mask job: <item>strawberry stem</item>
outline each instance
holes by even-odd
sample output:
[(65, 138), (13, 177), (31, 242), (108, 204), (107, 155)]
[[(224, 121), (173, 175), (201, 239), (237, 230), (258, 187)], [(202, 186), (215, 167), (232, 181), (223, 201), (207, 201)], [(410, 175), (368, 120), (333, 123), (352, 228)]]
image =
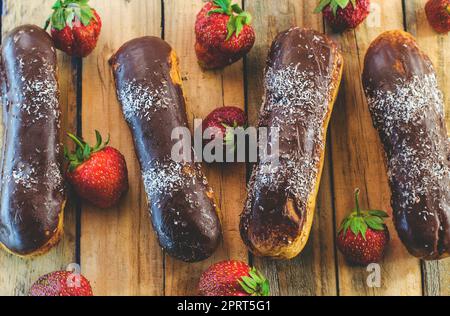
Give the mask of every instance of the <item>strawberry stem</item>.
[(359, 202), (359, 198), (360, 190), (358, 187), (355, 191), (355, 201), (357, 216), (359, 217), (361, 216), (361, 212)]
[(95, 131), (97, 141), (95, 146), (92, 147), (80, 138), (70, 133), (67, 133), (68, 136), (76, 145), (75, 151), (71, 153), (69, 151), (66, 147), (64, 150), (65, 156), (69, 163), (69, 171), (71, 172), (75, 170), (79, 166), (89, 159), (93, 154), (102, 150), (109, 144), (110, 137), (109, 139), (109, 135), (107, 141), (103, 143), (101, 135), (98, 131)]
[(68, 137), (73, 140), (76, 144), (77, 145), (83, 149), (84, 151), (85, 146), (80, 140), (78, 137), (70, 133), (67, 133)]

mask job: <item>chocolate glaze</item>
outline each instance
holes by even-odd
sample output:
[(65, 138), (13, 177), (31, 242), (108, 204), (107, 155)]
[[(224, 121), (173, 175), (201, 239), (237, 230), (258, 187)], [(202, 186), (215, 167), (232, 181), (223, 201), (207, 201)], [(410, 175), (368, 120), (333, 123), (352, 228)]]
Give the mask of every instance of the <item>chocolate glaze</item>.
[(5, 37), (1, 51), (4, 135), (3, 152), (1, 164), (0, 242), (13, 253), (25, 256), (41, 251), (57, 234), (65, 200), (64, 182), (61, 173), (61, 155), (59, 139), (60, 120), (59, 95), (56, 70), (56, 53), (51, 39), (45, 31), (34, 25), (24, 25), (13, 30)]
[[(240, 229), (242, 238), (251, 251), (258, 255), (277, 257), (291, 257), (298, 254), (307, 240), (301, 241), (302, 246), (293, 246), (303, 236), (307, 239), (312, 221), (314, 208), (316, 189), (320, 180), (328, 120), (331, 113), (335, 93), (339, 85), (342, 63), (342, 58), (335, 43), (324, 35), (312, 30), (293, 28), (278, 35), (272, 45), (268, 58), (265, 79), (265, 97), (261, 112), (259, 126), (264, 127), (279, 127), (279, 138), (280, 164), (278, 168), (270, 168), (269, 172), (262, 171), (266, 163), (263, 158), (254, 169), (249, 186), (249, 194), (246, 206), (241, 216)], [(284, 252), (291, 246), (298, 247), (288, 255)]]
[(389, 180), (392, 193), (392, 203), (395, 225), (401, 239), (411, 254), (424, 259), (438, 259), (450, 256), (450, 144), (444, 119), (443, 98), (437, 84), (435, 72), (429, 58), (420, 50), (412, 36), (400, 31), (391, 31), (383, 34), (374, 41), (366, 54), (363, 81), (374, 124), (379, 133), (385, 150), (389, 172)]
[(174, 142), (170, 139), (174, 128), (188, 126), (183, 94), (174, 51), (165, 41), (155, 37), (142, 37), (124, 44), (110, 60), (114, 73), (118, 97), (125, 117), (131, 129), (148, 197), (152, 222), (162, 247), (172, 256), (183, 261), (193, 262), (205, 259), (213, 253), (219, 244), (221, 233), (221, 227), (212, 191), (197, 164), (186, 161), (177, 163), (171, 159), (171, 153)]

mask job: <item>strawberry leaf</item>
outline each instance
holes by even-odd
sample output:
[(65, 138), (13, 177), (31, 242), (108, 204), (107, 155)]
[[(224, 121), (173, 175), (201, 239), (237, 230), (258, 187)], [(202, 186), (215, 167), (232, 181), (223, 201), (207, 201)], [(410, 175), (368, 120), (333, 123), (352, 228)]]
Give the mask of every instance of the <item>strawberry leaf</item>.
[(253, 267), (249, 272), (249, 276), (243, 276), (238, 282), (245, 292), (253, 296), (267, 296), (270, 294), (270, 290), (269, 281)]
[(214, 9), (209, 11), (207, 14), (209, 16), (215, 13), (219, 14), (223, 14), (224, 13), (222, 9), (218, 8), (219, 9)]
[(359, 231), (361, 234), (364, 240), (366, 240), (366, 234), (368, 227), (368, 226), (365, 221), (362, 221), (359, 226)]
[(236, 17), (234, 16), (230, 16), (227, 26), (227, 32), (228, 30), (226, 41), (228, 41), (236, 31), (237, 29), (236, 21)]
[(270, 294), (270, 288), (269, 281), (267, 280), (265, 280), (262, 285), (261, 294), (260, 296), (269, 296)]
[(60, 0), (58, 0), (53, 4), (52, 9), (55, 10), (56, 10), (62, 7), (62, 1)]
[(340, 9), (344, 9), (351, 3), (355, 9), (356, 7), (356, 0), (321, 0), (318, 5), (314, 11), (314, 13), (319, 13), (323, 11), (327, 6), (330, 6), (334, 15), (337, 15), (337, 11), (340, 7)]
[(80, 12), (79, 17), (83, 25), (88, 26), (94, 17), (94, 14), (92, 9), (90, 8), (81, 8)]
[(238, 281), (239, 284), (245, 291), (246, 292), (249, 294), (253, 294), (255, 291), (249, 287), (242, 281)]
[(251, 277), (252, 278), (258, 283), (262, 283), (264, 282), (263, 278), (260, 277), (257, 272), (256, 269), (251, 269), (251, 272), (250, 270), (249, 274)]
[(250, 25), (252, 21), (252, 17), (251, 14), (245, 11), (237, 4), (231, 4), (231, 0), (214, 0), (213, 3), (217, 8), (211, 10), (206, 14), (209, 16), (213, 14), (225, 14), (229, 16), (229, 20), (227, 24), (227, 34), (226, 41), (230, 40), (234, 33), (238, 37), (241, 33), (245, 25)]
[(243, 282), (250, 288), (254, 290), (256, 290), (256, 289), (258, 285), (258, 283), (253, 279), (249, 277), (245, 276), (243, 277), (242, 278)]
[(315, 8), (314, 13), (318, 13), (322, 12), (324, 8), (328, 6), (331, 2), (331, 0), (321, 0), (318, 6)]
[(354, 197), (356, 207), (354, 211), (346, 218), (342, 222), (339, 233), (343, 230), (346, 235), (349, 228), (356, 237), (360, 233), (365, 240), (366, 238), (366, 233), (368, 228), (380, 231), (385, 230), (384, 222), (385, 218), (389, 217), (387, 213), (381, 210), (377, 210), (361, 211), (359, 203), (359, 198), (360, 190), (356, 188)]
[(377, 210), (369, 210), (368, 213), (369, 214), (373, 216), (375, 216), (383, 218), (388, 218), (389, 216), (385, 211)]
[(233, 4), (231, 7), (233, 12), (237, 14), (242, 14), (240, 13), (246, 12), (237, 4)]
[(364, 217), (364, 220), (367, 222), (368, 221), (378, 224), (383, 224), (384, 222), (383, 218), (382, 218), (375, 216), (366, 216), (368, 217)]
[(351, 0), (332, 0), (335, 1), (340, 8), (344, 9), (346, 8), (350, 1)]
[(244, 26), (243, 23), (243, 18), (242, 16), (238, 16), (237, 18), (236, 16), (236, 37), (238, 37), (240, 33), (241, 33)]
[(46, 30), (51, 23), (52, 28), (59, 30), (63, 30), (66, 26), (73, 27), (73, 22), (76, 18), (80, 20), (84, 26), (88, 26), (93, 19), (95, 19), (94, 10), (89, 6), (88, 1), (90, 0), (57, 0), (53, 6), (52, 5), (53, 12), (51, 16), (47, 21), (45, 25)]
[(102, 137), (98, 130), (95, 131), (96, 137), (96, 141), (97, 141), (95, 146), (94, 149), (95, 150), (99, 148), (100, 148), (100, 147), (102, 143)]
[(217, 6), (221, 8), (223, 12), (221, 13), (225, 13), (229, 15), (231, 15), (227, 13), (229, 13), (231, 8), (231, 0), (214, 0), (213, 3)]

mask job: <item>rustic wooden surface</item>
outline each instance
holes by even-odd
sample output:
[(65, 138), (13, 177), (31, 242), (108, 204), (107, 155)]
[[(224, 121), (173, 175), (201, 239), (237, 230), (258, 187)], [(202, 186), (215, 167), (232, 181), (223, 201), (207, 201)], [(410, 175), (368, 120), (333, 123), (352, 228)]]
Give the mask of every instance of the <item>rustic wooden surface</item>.
[[(353, 206), (353, 189), (360, 186), (363, 206), (391, 210), (389, 189), (378, 136), (372, 126), (360, 80), (364, 55), (369, 44), (382, 30), (403, 29), (412, 33), (434, 62), (446, 101), (447, 122), (450, 128), (450, 40), (448, 36), (435, 34), (426, 21), (423, 8), (427, 0), (373, 0), (373, 13), (357, 30), (338, 35), (331, 32), (324, 23), (321, 16), (312, 14), (317, 0), (241, 0), (246, 9), (253, 14), (257, 40), (255, 47), (246, 59), (222, 71), (204, 72), (198, 66), (193, 48), (194, 40), (193, 28), (195, 17), (202, 4), (200, 0), (91, 0), (102, 17), (104, 26), (98, 46), (94, 53), (84, 60), (72, 59), (59, 52), (59, 74), (65, 131), (77, 132), (88, 140), (93, 140), (95, 128), (105, 134), (111, 133), (112, 145), (124, 153), (129, 167), (130, 191), (117, 208), (104, 211), (71, 198), (65, 213), (65, 234), (62, 242), (47, 255), (33, 260), (20, 260), (0, 251), (0, 295), (24, 295), (32, 283), (42, 274), (61, 269), (74, 262), (81, 263), (83, 273), (90, 279), (96, 295), (195, 295), (197, 281), (201, 272), (214, 262), (229, 258), (247, 261), (259, 267), (270, 280), (273, 295), (450, 295), (450, 259), (437, 262), (422, 262), (408, 255), (390, 224), (392, 241), (385, 259), (381, 264), (381, 288), (369, 288), (365, 282), (369, 274), (366, 269), (349, 267), (335, 248), (334, 239), (336, 226)], [(250, 167), (242, 164), (204, 166), (207, 176), (215, 191), (222, 215), (224, 237), (222, 245), (212, 258), (197, 264), (186, 264), (173, 260), (160, 249), (150, 224), (147, 204), (129, 131), (123, 119), (116, 98), (108, 59), (126, 40), (145, 35), (161, 36), (173, 46), (179, 56), (189, 119), (202, 118), (215, 108), (226, 105), (235, 105), (246, 109), (252, 124), (256, 124), (262, 96), (262, 76), (268, 48), (277, 33), (294, 25), (304, 26), (328, 33), (341, 45), (345, 60), (344, 77), (330, 126), (327, 153), (313, 229), (307, 247), (300, 256), (290, 261), (276, 261), (251, 257), (241, 242), (238, 230), (239, 217), (245, 198), (245, 186)], [(3, 0), (2, 35), (15, 26), (27, 23), (43, 24), (54, 0)]]

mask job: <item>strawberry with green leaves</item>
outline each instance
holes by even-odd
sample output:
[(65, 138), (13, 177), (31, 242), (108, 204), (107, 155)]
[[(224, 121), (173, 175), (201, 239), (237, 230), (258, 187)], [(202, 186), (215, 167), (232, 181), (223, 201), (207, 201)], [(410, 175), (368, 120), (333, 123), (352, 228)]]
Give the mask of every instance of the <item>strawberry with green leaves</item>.
[(339, 32), (355, 28), (364, 21), (370, 12), (370, 0), (321, 0), (315, 11), (316, 14), (322, 12), (325, 18), (334, 31)]
[(228, 65), (232, 64), (244, 57), (251, 49), (255, 42), (255, 33), (251, 25), (252, 18), (249, 12), (243, 11), (238, 4), (232, 4), (232, 0), (215, 0), (207, 2), (197, 16), (195, 27), (196, 41), (195, 48), (199, 63), (204, 69), (212, 69), (223, 68)]
[(255, 268), (250, 268), (245, 262), (230, 260), (232, 261), (225, 261), (214, 264), (202, 274), (199, 284), (199, 292), (201, 296), (270, 296), (270, 289), (268, 280), (258, 272)]
[(359, 265), (367, 265), (371, 263), (379, 262), (382, 258), (390, 238), (387, 227), (384, 223), (384, 219), (389, 216), (383, 211), (375, 210), (361, 211), (359, 204), (359, 188), (355, 192), (356, 210), (351, 213), (348, 217), (344, 219), (339, 229), (337, 239), (337, 246), (349, 263)]
[(100, 33), (102, 25), (101, 18), (94, 9), (89, 6), (89, 0), (57, 0), (53, 6), (53, 13), (46, 23), (45, 30), (51, 25), (51, 34), (56, 47), (71, 56), (80, 57), (86, 57), (95, 49)]
[(109, 140), (103, 143), (100, 133), (96, 130), (97, 143), (93, 148), (81, 139), (69, 133), (68, 135), (76, 144), (76, 150), (71, 154), (65, 148), (65, 155), (69, 163), (67, 174), (67, 178), (69, 182), (80, 197), (90, 202), (94, 205), (100, 208), (109, 208), (117, 204), (123, 194), (128, 191), (128, 172), (124, 156), (117, 150), (108, 146)]

